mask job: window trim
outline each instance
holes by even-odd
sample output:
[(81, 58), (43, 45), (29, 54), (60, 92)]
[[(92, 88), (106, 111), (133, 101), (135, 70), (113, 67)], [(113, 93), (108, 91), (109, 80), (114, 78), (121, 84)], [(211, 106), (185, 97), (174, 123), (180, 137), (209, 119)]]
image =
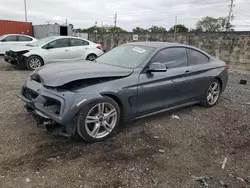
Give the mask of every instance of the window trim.
[[(18, 39), (17, 42), (28, 42), (33, 41), (33, 39), (32, 38), (28, 36), (24, 36), (18, 35), (17, 38)], [(19, 37), (23, 37), (31, 39), (27, 41), (20, 41), (19, 38)]]
[[(47, 49), (47, 46), (51, 43), (57, 40), (66, 39), (68, 40), (68, 47), (72, 47), (70, 45), (70, 40), (69, 39), (71, 38), (59, 38), (55, 39), (51, 41), (47, 42), (48, 43), (41, 47), (43, 49)], [(59, 47), (62, 48), (68, 48), (66, 47)], [(51, 48), (54, 49), (58, 49), (56, 48)]]
[[(1, 40), (4, 40), (4, 42), (18, 42), (17, 38), (18, 40), (18, 35), (11, 35), (7, 36)], [(12, 36), (16, 37), (16, 40), (14, 41), (6, 41), (5, 39), (9, 37), (14, 37)]]
[(78, 46), (72, 46), (71, 44), (71, 40), (80, 40), (89, 44), (85, 45), (80, 45), (83, 46), (89, 46), (91, 44), (89, 42), (83, 39), (73, 38), (69, 38), (69, 44), (70, 46), (68, 47), (80, 47)]
[(204, 64), (190, 65), (189, 65), (188, 56), (189, 58), (188, 53), (188, 49), (201, 53), (203, 55), (208, 58), (208, 62), (207, 63), (211, 62), (210, 61), (210, 57), (205, 54), (205, 53), (201, 51), (190, 47), (186, 47), (187, 59), (187, 61), (188, 65), (186, 66), (194, 66), (202, 65)]
[[(186, 47), (182, 46), (169, 46), (171, 47), (166, 47), (159, 50), (154, 54), (142, 70), (141, 73), (147, 73), (147, 69), (151, 63), (154, 63), (152, 61), (157, 54), (162, 51), (167, 49), (174, 48), (182, 48), (186, 51), (187, 63), (186, 67), (188, 67), (188, 59)], [(176, 68), (178, 68), (177, 66)]]

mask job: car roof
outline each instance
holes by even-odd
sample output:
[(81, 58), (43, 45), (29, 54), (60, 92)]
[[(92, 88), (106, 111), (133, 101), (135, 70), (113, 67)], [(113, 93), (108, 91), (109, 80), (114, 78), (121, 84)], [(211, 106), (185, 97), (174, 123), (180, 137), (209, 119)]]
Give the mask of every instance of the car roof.
[(15, 35), (21, 36), (25, 36), (33, 38), (32, 36), (21, 34), (6, 34), (2, 36), (17, 36)]
[(72, 38), (79, 39), (88, 40), (83, 38), (71, 36), (49, 36), (52, 37), (55, 39), (66, 38)]
[(180, 47), (188, 47), (196, 49), (195, 48), (195, 47), (183, 44), (176, 43), (166, 42), (134, 42), (130, 43), (126, 43), (125, 45), (133, 45), (144, 46), (157, 48), (162, 49), (160, 48), (171, 47), (177, 46)]

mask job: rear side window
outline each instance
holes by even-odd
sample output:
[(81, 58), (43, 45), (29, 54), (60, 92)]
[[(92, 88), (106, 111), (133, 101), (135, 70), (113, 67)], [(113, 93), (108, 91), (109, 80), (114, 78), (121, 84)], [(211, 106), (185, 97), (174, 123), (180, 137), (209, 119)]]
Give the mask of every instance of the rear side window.
[(195, 50), (189, 49), (187, 49), (188, 59), (188, 65), (190, 66), (204, 64), (209, 62), (209, 58), (205, 55)]
[(86, 40), (76, 39), (70, 39), (70, 46), (84, 46), (89, 45), (89, 42), (85, 41)]
[(16, 42), (17, 40), (17, 36), (8, 36), (4, 38), (4, 41), (9, 42)]
[(33, 40), (29, 37), (23, 36), (18, 36), (18, 40), (21, 41), (31, 41)]
[(69, 39), (65, 38), (66, 39), (59, 39), (52, 42), (47, 45), (51, 48), (59, 48), (68, 47), (69, 45)]
[(166, 67), (169, 68), (174, 68), (187, 66), (187, 56), (186, 49), (184, 48), (168, 48), (161, 51), (154, 57), (152, 62), (159, 62), (165, 64)]

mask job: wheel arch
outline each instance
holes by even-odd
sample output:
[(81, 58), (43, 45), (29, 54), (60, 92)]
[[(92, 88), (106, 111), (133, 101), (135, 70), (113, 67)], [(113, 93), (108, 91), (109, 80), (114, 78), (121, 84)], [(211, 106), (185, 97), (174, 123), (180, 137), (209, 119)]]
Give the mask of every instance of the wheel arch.
[(27, 60), (31, 57), (33, 56), (41, 58), (43, 66), (44, 64), (44, 60), (40, 55), (34, 54), (30, 54), (32, 55), (26, 56)]
[(103, 94), (100, 95), (105, 96), (110, 98), (114, 100), (118, 105), (120, 109), (120, 115), (121, 113), (120, 119), (123, 120), (124, 116), (124, 105), (121, 100), (120, 98), (113, 94), (107, 93)]
[(221, 90), (223, 88), (223, 84), (221, 78), (217, 77), (214, 78), (219, 81), (221, 89), (220, 87)]
[(93, 52), (89, 53), (86, 57), (86, 61), (90, 55), (96, 55), (94, 56), (99, 57), (94, 53)]

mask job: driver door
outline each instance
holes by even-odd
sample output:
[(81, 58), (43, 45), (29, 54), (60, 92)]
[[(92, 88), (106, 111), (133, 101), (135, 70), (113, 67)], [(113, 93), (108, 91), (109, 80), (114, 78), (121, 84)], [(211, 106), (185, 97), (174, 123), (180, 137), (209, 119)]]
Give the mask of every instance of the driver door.
[(44, 53), (44, 59), (46, 59), (48, 63), (57, 62), (67, 61), (71, 59), (73, 59), (69, 45), (69, 39), (67, 38), (61, 38), (63, 39), (58, 39), (53, 41), (46, 45), (46, 53)]
[(189, 87), (188, 79), (186, 78), (188, 69), (187, 64), (187, 57), (186, 48), (170, 48), (164, 49), (159, 52), (152, 58), (151, 63), (155, 62), (164, 63), (168, 71), (164, 72), (150, 72), (150, 73), (146, 71), (140, 74), (139, 78), (139, 82), (137, 102), (137, 111), (138, 115), (148, 113), (166, 108), (182, 103), (191, 99), (192, 98), (190, 94)]

